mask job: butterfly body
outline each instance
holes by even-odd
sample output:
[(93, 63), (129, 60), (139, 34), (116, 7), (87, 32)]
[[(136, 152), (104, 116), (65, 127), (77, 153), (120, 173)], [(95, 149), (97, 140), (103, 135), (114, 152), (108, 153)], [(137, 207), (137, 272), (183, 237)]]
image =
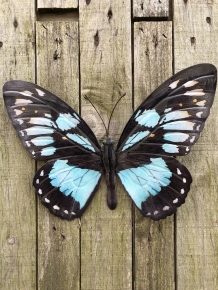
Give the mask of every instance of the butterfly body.
[(93, 132), (81, 117), (69, 106), (60, 99), (48, 91), (34, 84), (21, 81), (8, 81), (3, 88), (3, 93), (6, 106), (9, 115), (21, 141), (34, 159), (47, 161), (38, 171), (34, 177), (33, 184), (42, 203), (54, 214), (66, 220), (71, 220), (82, 215), (99, 187), (103, 176), (105, 180), (107, 189), (107, 204), (110, 209), (115, 209), (117, 205), (116, 186), (116, 177), (118, 176), (127, 192), (143, 216), (158, 220), (166, 217), (176, 212), (177, 208), (184, 203), (192, 181), (191, 175), (186, 167), (177, 160), (175, 156), (183, 156), (188, 154), (200, 135), (213, 103), (216, 86), (216, 68), (210, 64), (200, 64), (181, 71), (166, 81), (145, 99), (132, 116), (126, 125), (115, 148), (113, 139), (107, 138), (101, 147)]
[(116, 190), (115, 185), (116, 187), (116, 165), (117, 159), (114, 148), (114, 142), (111, 138), (107, 137), (103, 142), (103, 148), (102, 159), (104, 167), (105, 183), (106, 181), (107, 191), (107, 201), (108, 207), (112, 210), (116, 208), (117, 204)]

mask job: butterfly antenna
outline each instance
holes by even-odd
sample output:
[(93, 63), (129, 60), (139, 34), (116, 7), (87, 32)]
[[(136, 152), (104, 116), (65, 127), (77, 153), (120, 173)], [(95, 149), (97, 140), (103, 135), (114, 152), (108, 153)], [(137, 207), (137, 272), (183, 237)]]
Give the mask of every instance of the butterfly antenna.
[(126, 94), (125, 92), (118, 100), (113, 108), (113, 110), (112, 111), (109, 119), (107, 131), (109, 135), (109, 129), (111, 120), (116, 107), (120, 101)]
[(102, 117), (96, 108), (86, 94), (85, 96), (84, 94), (84, 98), (87, 100), (88, 100), (95, 110), (100, 118), (105, 128), (106, 134), (108, 137), (108, 133), (109, 133), (107, 128), (104, 122)]

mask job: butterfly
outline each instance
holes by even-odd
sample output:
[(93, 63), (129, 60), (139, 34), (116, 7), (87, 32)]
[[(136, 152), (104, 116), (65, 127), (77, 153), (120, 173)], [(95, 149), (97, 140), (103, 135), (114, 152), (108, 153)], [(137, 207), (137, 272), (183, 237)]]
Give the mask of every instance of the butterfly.
[(143, 101), (128, 121), (119, 139), (116, 149), (114, 149), (114, 142), (108, 135), (101, 146), (90, 128), (77, 112), (55, 95), (41, 87), (32, 83), (16, 80), (5, 83), (3, 90), (5, 104), (13, 125), (24, 146), (35, 160), (42, 160), (47, 161), (38, 171), (34, 177), (33, 184), (42, 204), (48, 208), (51, 213), (63, 219), (72, 220), (81, 216), (89, 204), (99, 187), (103, 175), (107, 186), (107, 204), (110, 209), (115, 209), (117, 205), (116, 190), (116, 176), (119, 177), (125, 189), (143, 216), (156, 220), (163, 219), (176, 212), (177, 208), (184, 203), (192, 181), (191, 175), (186, 167), (176, 159), (176, 156), (182, 156), (187, 154), (198, 139), (213, 103), (216, 87), (216, 68), (211, 64), (199, 64), (194, 66), (187, 68), (176, 74), (162, 84)]

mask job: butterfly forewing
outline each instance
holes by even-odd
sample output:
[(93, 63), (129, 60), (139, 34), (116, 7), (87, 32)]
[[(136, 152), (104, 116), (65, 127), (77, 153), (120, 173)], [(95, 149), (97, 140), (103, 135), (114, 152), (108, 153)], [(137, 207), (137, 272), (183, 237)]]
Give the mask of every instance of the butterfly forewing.
[(128, 151), (132, 152), (135, 151), (154, 154), (162, 154), (171, 156), (184, 155), (188, 153), (191, 147), (198, 139), (200, 133), (204, 127), (204, 123), (208, 116), (213, 102), (216, 86), (216, 69), (213, 65), (207, 64), (200, 64), (192, 67), (178, 73), (163, 84), (150, 95), (138, 108), (128, 122), (120, 138), (117, 149), (118, 152)]
[(3, 93), (6, 106), (8, 113), (17, 132), (24, 146), (31, 154), (34, 159), (39, 160), (45, 160), (67, 156), (71, 156), (75, 154), (82, 154), (85, 152), (96, 153), (100, 153), (100, 146), (95, 136), (91, 130), (81, 117), (70, 107), (56, 96), (44, 89), (34, 84), (21, 81), (10, 81), (5, 84), (3, 88)]

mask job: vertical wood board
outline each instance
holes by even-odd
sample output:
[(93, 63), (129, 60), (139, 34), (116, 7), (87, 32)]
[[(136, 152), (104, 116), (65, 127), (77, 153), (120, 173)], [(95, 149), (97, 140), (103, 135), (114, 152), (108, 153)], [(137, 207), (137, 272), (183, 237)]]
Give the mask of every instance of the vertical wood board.
[[(119, 104), (114, 114), (110, 129), (110, 136), (117, 141), (122, 129), (130, 116), (132, 112), (131, 95), (132, 87), (131, 64), (131, 12), (130, 1), (126, 1), (124, 6), (122, 1), (102, 1), (84, 1), (80, 3), (80, 56), (81, 78), (81, 92), (90, 98), (103, 117), (107, 125), (111, 111), (116, 102), (121, 95), (126, 93), (126, 95)], [(93, 200), (81, 219), (81, 260), (82, 264), (81, 271), (82, 276), (81, 285), (82, 289), (118, 289), (132, 289), (132, 222), (131, 203), (125, 192), (121, 188), (118, 182), (117, 187), (118, 206), (113, 212), (106, 206), (106, 189), (104, 179), (101, 186)], [(101, 122), (93, 108), (82, 99), (82, 115), (100, 139), (105, 138), (105, 131)]]
[[(218, 161), (217, 156), (218, 133), (217, 129), (218, 117), (217, 113), (218, 105), (217, 97), (215, 97), (215, 101), (204, 129), (198, 142), (193, 148), (191, 153), (185, 158), (181, 158), (193, 176), (193, 183), (185, 205), (182, 208), (177, 217), (177, 278), (178, 290), (183, 289), (217, 289), (218, 270), (217, 263), (218, 242), (217, 237), (217, 178), (218, 174), (217, 169), (217, 165)], [(175, 70), (176, 72), (191, 65), (203, 62), (209, 62), (218, 65), (217, 48), (218, 4), (213, 1), (196, 1), (198, 0), (184, 2), (176, 0), (174, 4), (174, 24)]]
[[(37, 22), (37, 83), (54, 93), (67, 103), (73, 108), (78, 111), (79, 103), (79, 78), (78, 57), (79, 53), (78, 46), (78, 24), (75, 22), (57, 22), (48, 22)], [(39, 201), (38, 210), (38, 269), (39, 289), (79, 289), (80, 273), (80, 251), (79, 228), (78, 219), (71, 222), (61, 219), (52, 215)], [(38, 168), (42, 165), (41, 161)]]
[[(0, 186), (1, 221), (0, 222), (1, 231), (0, 268), (0, 288), (8, 290), (11, 289), (35, 289), (36, 283), (35, 275), (36, 261), (35, 208), (35, 196), (32, 184), (32, 179), (34, 175), (34, 163), (29, 154), (23, 147), (7, 115), (2, 96), (0, 102), (1, 117), (0, 122), (0, 169), (1, 173)], [(34, 2), (26, 2), (20, 0), (16, 1), (1, 1), (0, 6), (0, 17), (1, 21), (0, 32), (0, 88), (7, 81), (13, 79), (21, 79), (29, 81), (34, 81), (34, 65), (35, 61), (34, 52), (34, 22), (35, 18), (34, 13)]]
[(136, 17), (168, 17), (169, 15), (169, 0), (133, 0), (133, 16)]
[[(136, 209), (135, 230), (135, 283), (136, 289), (150, 290), (155, 289), (167, 290), (174, 289), (174, 227), (173, 216), (168, 217), (164, 220), (156, 222), (144, 217)], [(135, 109), (139, 106), (146, 97), (163, 82), (172, 75), (172, 22), (140, 22), (134, 24), (134, 93)]]

